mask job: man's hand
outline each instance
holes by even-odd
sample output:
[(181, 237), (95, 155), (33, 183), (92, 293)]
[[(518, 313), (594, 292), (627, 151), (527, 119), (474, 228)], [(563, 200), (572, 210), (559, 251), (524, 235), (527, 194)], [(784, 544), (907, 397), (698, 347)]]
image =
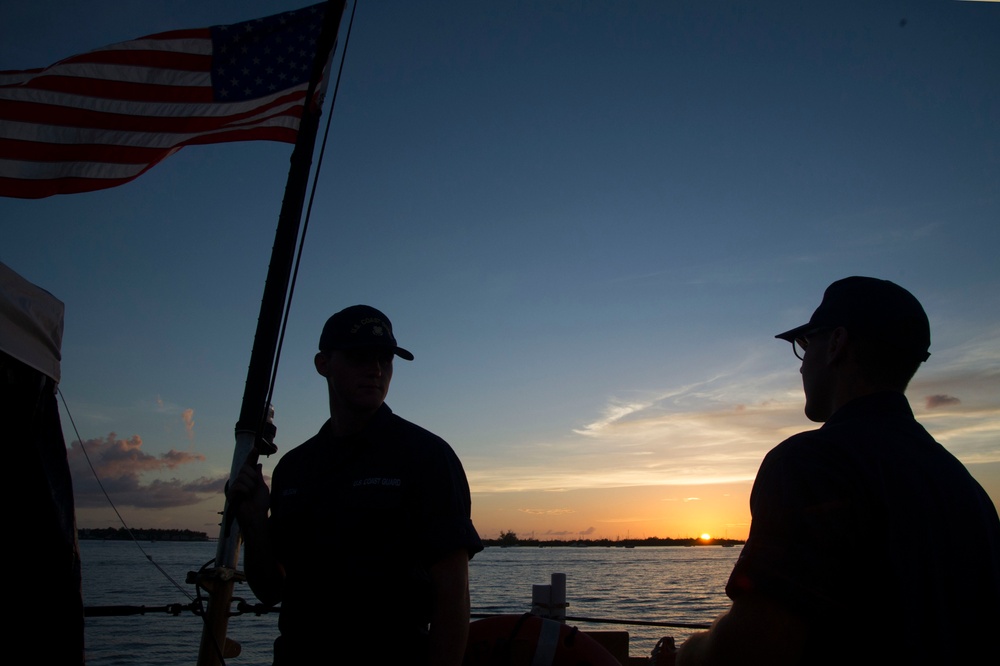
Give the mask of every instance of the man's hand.
[(262, 465), (256, 462), (256, 455), (251, 455), (227, 490), (226, 495), (230, 505), (229, 509), (239, 524), (245, 548), (245, 561), (244, 565), (247, 581), (257, 598), (266, 605), (273, 605), (279, 602), (283, 595), (284, 571), (277, 559), (268, 526), (269, 490), (262, 473)]
[(262, 464), (256, 463), (256, 457), (254, 456), (244, 464), (236, 478), (226, 490), (226, 496), (232, 506), (236, 518), (242, 530), (253, 529), (258, 526), (251, 523), (265, 521), (269, 507), (269, 490), (263, 477)]

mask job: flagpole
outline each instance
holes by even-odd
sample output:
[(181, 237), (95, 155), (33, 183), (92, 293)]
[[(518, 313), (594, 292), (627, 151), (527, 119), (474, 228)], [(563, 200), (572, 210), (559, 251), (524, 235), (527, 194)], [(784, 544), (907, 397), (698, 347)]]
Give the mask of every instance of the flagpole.
[[(313, 95), (322, 81), (330, 54), (333, 49), (346, 2), (342, 0), (328, 0), (296, 141), (292, 156), (259, 314), (239, 419), (236, 425), (236, 440), (229, 480), (233, 481), (247, 460), (261, 453), (269, 454), (275, 452), (271, 439), (275, 431), (270, 422), (270, 407), (267, 402), (273, 367), (312, 161), (312, 156), (319, 123), (320, 109)], [(197, 666), (218, 666), (222, 660), (239, 654), (240, 646), (226, 637), (234, 584), (236, 580), (241, 538), (238, 524), (232, 519), (229, 503), (226, 499), (215, 561), (215, 569), (200, 577), (198, 582), (209, 592)]]

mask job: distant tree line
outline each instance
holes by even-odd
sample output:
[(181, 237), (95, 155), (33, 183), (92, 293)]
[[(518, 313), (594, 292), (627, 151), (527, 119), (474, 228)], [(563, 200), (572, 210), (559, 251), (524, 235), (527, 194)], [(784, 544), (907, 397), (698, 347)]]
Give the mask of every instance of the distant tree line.
[(207, 533), (189, 530), (173, 529), (138, 529), (134, 528), (130, 530), (123, 527), (117, 528), (81, 528), (77, 530), (79, 540), (126, 540), (155, 541), (209, 541)]
[(640, 539), (574, 539), (570, 540), (554, 539), (546, 540), (531, 538), (520, 538), (513, 530), (501, 531), (499, 537), (495, 539), (482, 539), (485, 546), (514, 547), (565, 547), (569, 546), (584, 547), (629, 547), (674, 546), (733, 546), (746, 543), (744, 540), (730, 539), (726, 538), (718, 539), (714, 538), (705, 540), (697, 537), (681, 538), (667, 538), (651, 537)]

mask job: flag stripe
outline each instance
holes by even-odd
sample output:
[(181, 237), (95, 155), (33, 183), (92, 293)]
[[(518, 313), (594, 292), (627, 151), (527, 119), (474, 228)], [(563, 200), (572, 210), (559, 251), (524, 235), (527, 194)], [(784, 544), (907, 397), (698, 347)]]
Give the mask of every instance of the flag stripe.
[(19, 163), (13, 160), (0, 160), (0, 171), (7, 167), (17, 167), (22, 180), (41, 180), (49, 178), (72, 177), (85, 177), (97, 179), (134, 178), (147, 168), (147, 164), (125, 164), (117, 163), (80, 161), (72, 163), (63, 162), (50, 164), (27, 161)]
[(179, 103), (134, 101), (127, 106), (121, 105), (119, 101), (66, 93), (44, 93), (22, 88), (0, 91), (0, 115), (5, 101), (33, 103), (55, 107), (52, 112), (57, 113), (60, 107), (112, 114), (127, 112), (131, 115), (158, 117), (182, 117), (186, 115), (223, 118), (273, 104), (277, 101), (287, 102), (302, 98), (307, 86), (303, 84), (295, 87), (253, 100), (232, 102), (227, 104), (217, 104), (208, 99), (205, 103)]
[[(38, 140), (24, 139), (32, 131), (37, 131), (37, 126), (13, 122), (0, 125), (0, 140), (15, 141), (37, 148), (47, 149), (49, 155), (55, 156), (64, 147), (76, 149), (83, 145), (98, 145), (121, 149), (123, 162), (130, 163), (128, 150), (132, 148), (150, 149), (161, 151), (180, 144), (190, 143), (198, 136), (214, 137), (218, 141), (222, 141), (225, 132), (244, 132), (258, 125), (270, 126), (279, 123), (285, 127), (296, 128), (301, 114), (301, 105), (287, 105), (274, 110), (258, 114), (242, 120), (235, 119), (218, 128), (199, 132), (162, 132), (123, 131), (116, 129), (91, 128), (85, 131), (80, 128), (49, 128)], [(45, 160), (40, 152), (32, 158), (37, 161), (55, 161), (54, 157)], [(24, 155), (29, 149), (18, 149), (19, 155)], [(10, 156), (0, 151), (0, 158)], [(23, 125), (28, 125), (25, 130), (19, 131)]]
[[(84, 135), (74, 129), (63, 130), (74, 142), (64, 141), (43, 142), (39, 141), (24, 141), (14, 136), (0, 138), (17, 141), (39, 148), (45, 147), (57, 152), (64, 146), (76, 148), (82, 145), (97, 145), (121, 148), (123, 157), (127, 158), (126, 148), (145, 148), (162, 151), (177, 145), (191, 143), (197, 136), (215, 137), (215, 142), (221, 142), (220, 133), (245, 131), (259, 125), (268, 127), (278, 124), (284, 127), (297, 128), (302, 107), (295, 109), (289, 109), (287, 113), (271, 114), (241, 123), (230, 123), (223, 127), (210, 131), (167, 134), (147, 132), (118, 132), (114, 130), (94, 130)], [(54, 161), (33, 157), (34, 161)], [(52, 132), (55, 139), (61, 138), (57, 132)], [(7, 156), (0, 152), (0, 159)], [(206, 141), (200, 143), (213, 143), (213, 141)], [(6, 175), (2, 170), (0, 175)]]
[[(32, 87), (0, 88), (0, 102), (26, 97), (28, 93), (34, 92), (33, 99), (48, 100), (59, 94), (73, 94), (85, 99), (99, 101), (103, 100), (109, 105), (116, 105), (131, 109), (135, 104), (145, 102), (164, 102), (193, 103), (214, 101), (210, 77), (206, 74), (185, 73), (184, 77), (178, 77), (177, 82), (183, 85), (152, 85), (140, 82), (127, 82), (119, 80), (55, 76), (46, 76), (44, 81), (36, 81)], [(122, 100), (128, 100), (129, 104), (124, 104)], [(85, 107), (91, 104), (84, 102)]]
[[(98, 71), (98, 66), (119, 65), (168, 69), (197, 72), (207, 70), (211, 63), (211, 53), (170, 51), (150, 49), (140, 50), (122, 50), (111, 49), (92, 52), (83, 56), (68, 59), (45, 70), (45, 72), (61, 73), (72, 76), (74, 71), (85, 70)], [(206, 43), (211, 47), (211, 41)]]
[(0, 193), (8, 192), (15, 193), (7, 195), (31, 199), (42, 198), (56, 194), (73, 194), (105, 189), (121, 185), (133, 180), (154, 165), (150, 164), (142, 172), (126, 178), (110, 179), (91, 179), (77, 176), (71, 177), (51, 177), (44, 180), (25, 180), (0, 176)]
[(66, 58), (46, 68), (17, 71), (0, 71), (0, 196), (31, 198), (101, 189), (129, 182), (183, 146), (250, 140), (295, 142), (325, 4), (232, 25), (170, 31), (116, 44)]
[(163, 85), (170, 86), (204, 85), (211, 86), (211, 79), (207, 72), (212, 59), (203, 56), (193, 56), (205, 64), (204, 71), (191, 70), (181, 66), (174, 67), (174, 62), (165, 62), (159, 66), (150, 65), (147, 59), (141, 58), (128, 63), (71, 63), (47, 70), (25, 83), (23, 87), (34, 89), (60, 90), (59, 85), (71, 82), (75, 79), (89, 80), (91, 83), (105, 81), (142, 84), (157, 86)]
[(0, 138), (0, 152), (10, 160), (25, 162), (63, 161), (70, 162), (93, 160), (95, 161), (143, 164), (157, 159), (162, 152), (162, 148), (155, 147), (127, 146), (92, 143), (79, 144), (43, 143), (4, 138)]
[[(113, 113), (76, 109), (74, 113), (75, 123), (70, 127), (61, 127), (60, 122), (65, 116), (65, 108), (28, 102), (8, 103), (0, 102), (0, 112), (6, 120), (0, 128), (0, 136), (30, 138), (71, 143), (88, 142), (89, 130), (107, 130), (126, 134), (130, 132), (169, 133), (209, 132), (222, 126), (280, 113), (290, 113), (301, 114), (302, 91), (295, 91), (281, 96), (265, 104), (223, 116), (171, 115), (142, 115)], [(209, 110), (218, 111), (218, 105), (212, 105)]]

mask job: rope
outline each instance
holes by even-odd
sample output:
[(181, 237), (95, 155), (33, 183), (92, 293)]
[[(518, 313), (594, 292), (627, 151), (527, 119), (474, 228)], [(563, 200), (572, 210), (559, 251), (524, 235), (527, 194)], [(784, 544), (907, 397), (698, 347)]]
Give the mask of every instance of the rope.
[[(196, 603), (186, 605), (174, 604), (158, 607), (134, 606), (98, 606), (85, 608), (85, 616), (103, 616), (145, 614), (145, 612), (167, 612), (177, 616), (181, 611), (190, 610), (196, 614), (200, 614)], [(703, 630), (710, 628), (710, 623), (690, 623), (663, 621), (625, 620), (620, 619), (567, 616), (566, 621), (633, 626), (645, 626), (686, 629)], [(257, 616), (280, 612), (281, 606), (269, 606), (258, 603), (250, 603), (243, 599), (234, 596), (232, 600), (236, 602), (236, 610), (232, 613), (233, 617), (251, 613)], [(484, 619), (496, 616), (498, 613), (470, 613), (470, 619)], [(520, 625), (512, 632), (516, 635)]]
[(62, 402), (63, 406), (84, 456), (98, 485), (115, 514), (133, 542), (143, 555), (168, 581), (191, 601), (195, 599), (157, 563), (153, 560), (152, 556), (145, 551), (118, 510), (105, 488), (90, 458), (64, 395), (57, 385), (56, 390)]

